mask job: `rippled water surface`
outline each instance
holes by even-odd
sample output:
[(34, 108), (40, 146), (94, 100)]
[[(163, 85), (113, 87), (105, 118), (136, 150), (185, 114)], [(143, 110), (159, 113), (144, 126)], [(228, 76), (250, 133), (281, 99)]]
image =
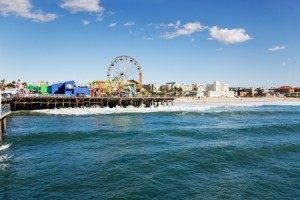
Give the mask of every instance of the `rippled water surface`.
[(300, 104), (202, 104), (178, 104), (171, 108), (160, 108), (120, 109), (72, 109), (35, 112), (16, 112), (8, 118), (8, 135), (4, 142), (11, 145), (8, 149), (0, 151), (0, 199), (115, 199), (296, 199), (300, 197)]

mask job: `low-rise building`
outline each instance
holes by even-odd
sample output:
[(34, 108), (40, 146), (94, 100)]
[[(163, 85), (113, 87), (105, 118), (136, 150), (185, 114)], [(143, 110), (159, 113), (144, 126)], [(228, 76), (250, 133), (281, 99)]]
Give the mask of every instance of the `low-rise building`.
[(160, 86), (160, 90), (165, 91), (170, 91), (175, 87), (173, 86), (177, 83), (175, 82), (169, 82)]
[(144, 83), (143, 88), (150, 92), (155, 93), (159, 92), (161, 87), (161, 84), (154, 83), (152, 84), (145, 84)]
[(160, 90), (161, 84), (153, 83), (155, 84), (151, 84), (152, 93), (153, 92), (159, 92)]
[(289, 86), (282, 86), (280, 87), (275, 89), (274, 92), (282, 95), (286, 95), (289, 96), (289, 95), (294, 93), (295, 92), (293, 87)]
[(230, 91), (229, 88), (229, 84), (223, 84), (218, 81), (214, 81), (213, 84), (207, 84), (206, 87), (206, 96), (209, 97), (234, 97), (234, 91)]
[(176, 88), (178, 88), (176, 89), (181, 88), (183, 92), (191, 92), (193, 89), (192, 85), (184, 83), (178, 83), (174, 84), (172, 89)]
[(192, 85), (192, 90), (196, 92), (196, 96), (199, 98), (201, 98), (205, 96), (205, 86), (201, 84), (195, 83), (193, 84)]

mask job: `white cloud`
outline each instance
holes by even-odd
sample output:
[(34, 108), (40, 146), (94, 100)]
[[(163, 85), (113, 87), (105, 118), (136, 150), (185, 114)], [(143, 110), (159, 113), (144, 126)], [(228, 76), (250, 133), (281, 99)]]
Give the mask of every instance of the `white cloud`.
[(97, 21), (103, 21), (104, 20), (103, 13), (104, 12), (101, 12), (97, 14), (96, 22)]
[(114, 22), (114, 23), (109, 24), (110, 29), (111, 28), (116, 27), (117, 23), (118, 22)]
[(186, 24), (181, 27), (179, 27), (180, 25), (180, 21), (177, 21), (176, 25), (174, 24), (169, 24), (169, 26), (174, 26), (176, 31), (172, 33), (168, 32), (163, 35), (162, 34), (162, 38), (168, 39), (172, 39), (181, 36), (185, 36), (192, 35), (194, 33), (203, 31), (206, 28), (203, 26), (198, 22), (191, 22)]
[(80, 22), (84, 25), (89, 25), (90, 23), (91, 22), (87, 20), (83, 20)]
[(276, 47), (268, 48), (268, 51), (274, 51), (285, 50), (286, 48), (286, 46), (274, 46)]
[(149, 37), (143, 37), (143, 40), (149, 41), (154, 40), (153, 38)]
[(230, 29), (224, 28), (226, 29), (221, 29), (216, 26), (209, 28), (211, 38), (209, 39), (216, 40), (217, 40), (222, 43), (226, 44), (230, 44), (239, 43), (247, 41), (251, 39), (251, 36), (250, 36), (246, 33), (244, 29)]
[(68, 10), (72, 12), (72, 13), (83, 12), (101, 12), (105, 9), (104, 8), (100, 6), (100, 0), (63, 0), (63, 2), (60, 7)]
[(175, 28), (178, 29), (181, 23), (179, 20), (176, 22)]
[(174, 26), (175, 29), (179, 29), (180, 23), (182, 22), (178, 21), (175, 23), (170, 23), (166, 25), (163, 25), (167, 28), (173, 28)]
[(175, 25), (176, 24), (170, 23), (166, 25), (169, 27), (174, 27)]
[(281, 64), (282, 66), (286, 66), (288, 64), (286, 62), (282, 62)]
[(115, 15), (117, 13), (113, 11), (107, 11), (106, 13), (110, 15)]
[(0, 0), (0, 11), (1, 15), (6, 16), (10, 16), (8, 15), (12, 14), (28, 19), (30, 19), (37, 22), (46, 22), (54, 20), (58, 17), (57, 15), (52, 13), (46, 14), (45, 14), (41, 11), (32, 11), (33, 6), (32, 5), (30, 1), (31, 0)]
[(147, 24), (147, 26), (154, 26), (155, 29), (163, 30), (174, 29), (179, 29), (180, 23), (180, 21), (175, 22), (177, 23), (173, 23), (163, 24), (164, 23), (160, 24), (154, 24), (150, 23), (152, 24)]
[(135, 22), (127, 22), (122, 25), (126, 26), (134, 26), (135, 24)]

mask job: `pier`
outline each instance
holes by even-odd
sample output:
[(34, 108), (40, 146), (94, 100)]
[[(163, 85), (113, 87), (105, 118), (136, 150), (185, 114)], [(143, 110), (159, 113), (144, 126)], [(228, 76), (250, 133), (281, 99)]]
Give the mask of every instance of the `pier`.
[[(6, 117), (11, 113), (11, 102), (12, 101), (3, 99), (0, 96), (0, 145), (2, 145), (3, 137), (5, 137), (7, 132), (7, 121)], [(1, 92), (0, 94), (1, 96)]]
[(63, 96), (34, 96), (30, 97), (16, 97), (11, 100), (11, 107), (12, 111), (25, 110), (50, 109), (58, 108), (62, 108), (89, 107), (108, 107), (112, 108), (117, 106), (124, 107), (130, 106), (137, 107), (143, 106), (148, 107), (152, 106), (156, 107), (160, 105), (172, 105), (175, 98), (171, 97), (75, 97), (69, 96), (71, 97)]

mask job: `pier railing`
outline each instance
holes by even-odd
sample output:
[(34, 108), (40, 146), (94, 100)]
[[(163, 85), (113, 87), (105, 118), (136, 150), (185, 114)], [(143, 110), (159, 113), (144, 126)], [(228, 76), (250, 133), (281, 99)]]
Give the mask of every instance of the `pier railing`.
[(0, 119), (1, 119), (11, 112), (11, 105), (8, 99), (7, 98), (3, 98), (2, 95), (2, 93), (0, 89)]
[(5, 105), (1, 105), (0, 114), (1, 119), (3, 115), (4, 116), (11, 112), (11, 105), (9, 104), (3, 104)]

